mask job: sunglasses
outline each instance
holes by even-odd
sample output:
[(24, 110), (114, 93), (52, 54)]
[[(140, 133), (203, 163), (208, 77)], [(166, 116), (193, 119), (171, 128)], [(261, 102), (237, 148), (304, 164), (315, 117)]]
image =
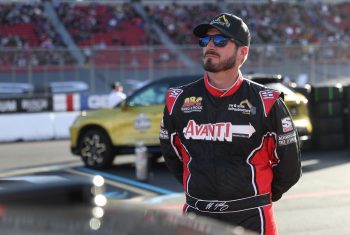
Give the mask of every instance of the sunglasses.
[(228, 41), (233, 41), (238, 47), (243, 45), (242, 43), (234, 39), (226, 37), (227, 36), (219, 35), (207, 35), (207, 36), (199, 38), (199, 45), (202, 47), (206, 47), (209, 43), (211, 39), (213, 39), (214, 45), (217, 47), (223, 47), (227, 45)]
[(226, 46), (229, 40), (232, 40), (233, 42), (233, 39), (231, 39), (222, 35), (206, 35), (208, 36), (200, 37), (199, 40), (199, 45), (202, 47), (206, 47), (209, 43), (211, 39), (212, 39), (215, 46), (218, 47), (222, 47)]

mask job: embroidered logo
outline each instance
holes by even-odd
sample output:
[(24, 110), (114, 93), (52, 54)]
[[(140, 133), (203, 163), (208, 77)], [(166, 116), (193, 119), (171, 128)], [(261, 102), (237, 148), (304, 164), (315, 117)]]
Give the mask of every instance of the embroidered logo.
[(218, 141), (225, 141), (232, 142), (232, 137), (250, 138), (252, 134), (256, 131), (254, 127), (249, 123), (249, 125), (233, 125), (229, 122), (216, 123), (212, 124), (211, 123), (198, 125), (194, 120), (189, 120), (188, 124), (183, 130), (184, 137), (187, 139), (201, 140)]
[(286, 118), (281, 119), (283, 131), (285, 133), (293, 130), (293, 128), (292, 121), (290, 117), (286, 117)]
[(175, 104), (177, 99), (183, 91), (182, 89), (171, 88), (167, 91), (166, 98), (166, 104), (170, 115), (172, 114), (173, 108)]
[(184, 102), (181, 108), (181, 110), (185, 113), (197, 112), (201, 112), (203, 108), (202, 101), (202, 97), (193, 97), (195, 96), (191, 97), (185, 98)]
[(256, 113), (256, 107), (252, 106), (253, 105), (249, 102), (250, 101), (246, 99), (242, 101), (241, 101), (239, 105), (235, 104), (229, 104), (228, 110), (230, 111), (241, 112), (242, 114), (251, 115), (255, 115)]
[(217, 18), (211, 21), (210, 24), (218, 24), (226, 27), (229, 28), (231, 24), (230, 23), (226, 18), (226, 16), (224, 15), (222, 15)]
[(297, 139), (296, 137), (296, 133), (297, 132), (293, 131), (292, 132), (281, 135), (278, 136), (278, 142), (279, 146), (283, 146), (288, 145), (294, 143), (296, 143)]
[(275, 90), (264, 90), (266, 91), (261, 91), (259, 92), (261, 99), (263, 103), (265, 117), (267, 117), (274, 104), (279, 97), (281, 93)]

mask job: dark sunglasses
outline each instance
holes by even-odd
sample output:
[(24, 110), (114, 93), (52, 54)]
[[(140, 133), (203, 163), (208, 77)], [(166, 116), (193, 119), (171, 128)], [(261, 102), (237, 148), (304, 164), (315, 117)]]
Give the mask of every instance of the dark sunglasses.
[(209, 43), (211, 39), (212, 39), (215, 46), (218, 47), (222, 47), (226, 46), (229, 40), (232, 40), (233, 42), (233, 39), (231, 39), (222, 35), (206, 35), (208, 36), (200, 37), (199, 40), (199, 45), (202, 47), (206, 47)]

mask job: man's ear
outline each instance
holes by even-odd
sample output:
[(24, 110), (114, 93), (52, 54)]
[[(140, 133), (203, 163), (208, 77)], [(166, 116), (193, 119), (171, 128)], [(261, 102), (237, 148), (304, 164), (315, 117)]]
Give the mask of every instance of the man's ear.
[(240, 52), (241, 50), (241, 56), (242, 54), (245, 58), (248, 54), (249, 52), (249, 47), (245, 46), (242, 46)]
[(239, 48), (239, 53), (242, 59), (241, 61), (241, 65), (239, 66), (242, 66), (246, 60), (248, 56), (249, 51), (249, 47), (245, 46), (243, 46)]

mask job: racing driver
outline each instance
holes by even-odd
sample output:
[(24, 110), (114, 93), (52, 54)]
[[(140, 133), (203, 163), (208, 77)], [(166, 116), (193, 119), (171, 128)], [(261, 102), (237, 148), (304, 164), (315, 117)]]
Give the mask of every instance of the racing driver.
[(193, 213), (237, 225), (262, 234), (277, 234), (277, 228), (274, 217), (272, 203), (277, 200), (300, 179), (301, 173), (299, 138), (290, 114), (283, 100), (283, 93), (260, 85), (244, 78), (240, 70), (248, 56), (250, 43), (250, 33), (246, 24), (237, 16), (225, 12), (215, 17), (208, 23), (201, 24), (194, 28), (193, 32), (198, 39), (203, 51), (203, 59), (204, 75), (195, 82), (176, 88), (170, 88), (167, 92), (163, 118), (160, 131), (161, 150), (168, 168), (182, 184), (186, 195), (186, 203), (183, 208), (184, 214)]

